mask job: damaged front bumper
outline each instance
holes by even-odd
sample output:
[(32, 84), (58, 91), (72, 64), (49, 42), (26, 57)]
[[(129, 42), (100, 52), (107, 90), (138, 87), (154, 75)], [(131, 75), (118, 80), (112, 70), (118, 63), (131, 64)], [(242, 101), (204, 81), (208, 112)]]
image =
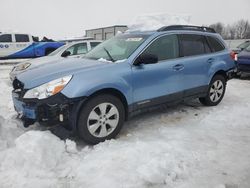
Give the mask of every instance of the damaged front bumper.
[(63, 95), (64, 94), (59, 93), (46, 99), (25, 99), (19, 94), (14, 91), (13, 90), (12, 95), (14, 107), (18, 114), (18, 116), (23, 122), (25, 127), (27, 127), (35, 122), (39, 122), (40, 124), (47, 125), (51, 126), (60, 124), (71, 130), (74, 130), (76, 125), (77, 117), (78, 112), (82, 104), (86, 99), (86, 97), (82, 97), (78, 98), (70, 99)]

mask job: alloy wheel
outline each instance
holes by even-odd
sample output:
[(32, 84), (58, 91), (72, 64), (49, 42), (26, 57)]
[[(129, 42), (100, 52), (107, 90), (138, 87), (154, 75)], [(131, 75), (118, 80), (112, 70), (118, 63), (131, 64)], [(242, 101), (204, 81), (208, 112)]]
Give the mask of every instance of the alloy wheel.
[(210, 100), (213, 102), (215, 102), (219, 101), (222, 96), (223, 96), (224, 88), (223, 82), (220, 80), (216, 80), (213, 84), (210, 89), (209, 96), (210, 96)]
[(117, 107), (110, 103), (102, 103), (93, 108), (88, 117), (87, 123), (87, 127), (89, 131), (93, 136), (103, 138), (101, 137), (106, 137), (112, 133), (116, 128), (119, 122), (119, 112), (117, 108)]

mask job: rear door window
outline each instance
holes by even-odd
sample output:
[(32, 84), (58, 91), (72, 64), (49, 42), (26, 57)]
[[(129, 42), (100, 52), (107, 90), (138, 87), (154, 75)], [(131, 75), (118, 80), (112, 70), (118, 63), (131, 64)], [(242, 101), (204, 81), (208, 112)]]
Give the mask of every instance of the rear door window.
[(17, 42), (29, 42), (29, 36), (24, 34), (15, 34), (16, 43)]
[(173, 59), (179, 57), (179, 48), (177, 35), (167, 35), (157, 39), (153, 42), (150, 45), (143, 53), (144, 54), (150, 54), (155, 55), (157, 56), (159, 61), (167, 60), (169, 59)]
[(215, 38), (210, 36), (207, 36), (208, 41), (213, 51), (216, 52), (221, 51), (225, 49), (224, 45), (223, 45), (218, 41), (219, 40)]
[(205, 37), (205, 36), (200, 35), (188, 34), (181, 34), (180, 36), (179, 34), (180, 42), (180, 53), (182, 57), (188, 56), (199, 55), (209, 53), (211, 52), (211, 50), (209, 46)]
[(70, 52), (70, 56), (73, 55), (86, 54), (88, 52), (87, 49), (87, 43), (78, 43), (80, 44), (76, 44), (68, 48), (69, 49), (65, 50)]
[(11, 34), (2, 34), (4, 35), (0, 35), (0, 42), (7, 42), (5, 43), (9, 42), (12, 42), (12, 39)]
[(102, 42), (90, 42), (91, 49), (95, 47), (101, 43)]
[(87, 45), (87, 43), (81, 43), (76, 46), (76, 50), (74, 55), (85, 54), (88, 52)]

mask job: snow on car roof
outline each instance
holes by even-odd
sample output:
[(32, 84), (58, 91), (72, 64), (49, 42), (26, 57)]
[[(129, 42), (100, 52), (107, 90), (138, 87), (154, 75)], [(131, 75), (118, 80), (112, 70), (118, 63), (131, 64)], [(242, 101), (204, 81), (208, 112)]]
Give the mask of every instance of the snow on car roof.
[(164, 26), (175, 25), (190, 25), (191, 16), (187, 15), (176, 15), (165, 13), (161, 13), (159, 14), (154, 14), (142, 15), (135, 18), (128, 26), (129, 29), (128, 30), (129, 32), (134, 31), (154, 31)]

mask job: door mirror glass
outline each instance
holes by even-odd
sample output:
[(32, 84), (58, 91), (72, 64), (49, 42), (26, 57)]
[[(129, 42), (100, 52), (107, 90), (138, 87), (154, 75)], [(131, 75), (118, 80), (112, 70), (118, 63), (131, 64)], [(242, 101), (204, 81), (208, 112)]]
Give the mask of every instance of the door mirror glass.
[(64, 51), (61, 56), (64, 57), (70, 56), (71, 54), (71, 52), (69, 51)]
[(158, 57), (156, 55), (152, 54), (141, 54), (134, 63), (134, 65), (147, 64), (154, 64), (158, 62)]

